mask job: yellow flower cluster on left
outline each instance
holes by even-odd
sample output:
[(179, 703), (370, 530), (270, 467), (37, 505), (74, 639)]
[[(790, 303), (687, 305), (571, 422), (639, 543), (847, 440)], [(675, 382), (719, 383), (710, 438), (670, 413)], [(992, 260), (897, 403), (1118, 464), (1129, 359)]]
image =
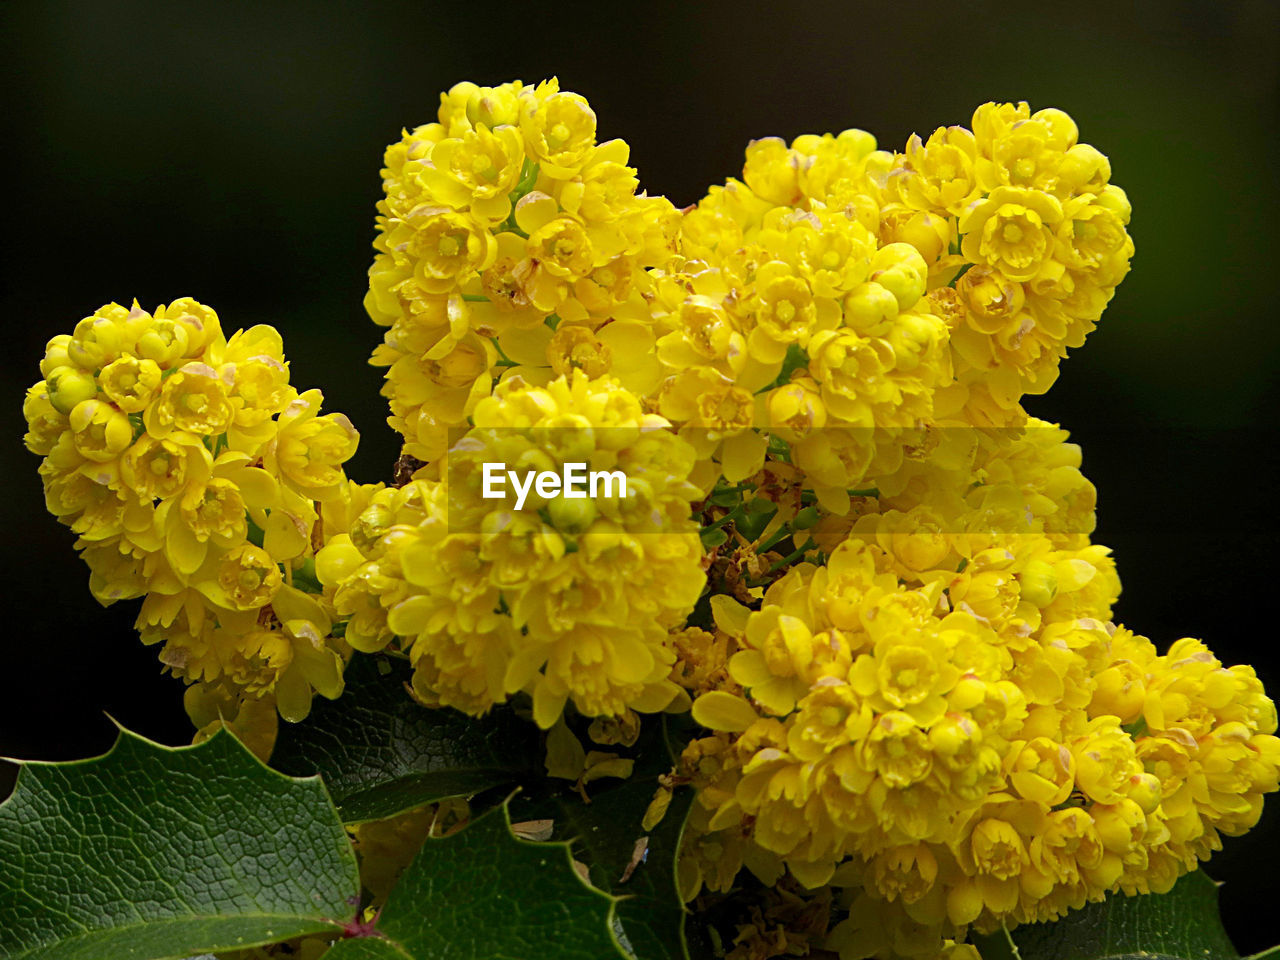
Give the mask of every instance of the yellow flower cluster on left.
[(44, 458), (40, 468), (48, 510), (79, 536), (76, 545), (91, 571), (90, 588), (100, 603), (144, 597), (137, 625), (146, 643), (165, 642), (159, 657), (168, 668), (208, 696), (273, 698), (282, 716), (296, 721), (308, 713), (313, 691), (332, 698), (340, 694), (347, 647), (331, 636), (331, 618), (321, 604), (312, 561), (322, 505), (345, 495), (344, 463), (356, 450), (359, 435), (343, 414), (320, 414), (322, 395), (317, 389), (300, 393), (292, 386), (280, 336), (272, 326), (256, 326), (225, 338), (214, 310), (187, 297), (150, 312), (109, 303), (78, 323), (73, 333), (52, 338), (40, 366), (44, 379), (29, 389), (24, 406), (27, 448)]

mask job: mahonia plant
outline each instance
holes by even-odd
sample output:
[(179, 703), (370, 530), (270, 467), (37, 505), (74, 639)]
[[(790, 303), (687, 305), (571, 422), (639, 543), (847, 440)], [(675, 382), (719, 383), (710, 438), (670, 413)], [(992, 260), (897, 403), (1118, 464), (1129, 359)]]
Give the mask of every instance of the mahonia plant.
[[(861, 130), (751, 142), (742, 173), (683, 210), (642, 192), (623, 140), (600, 141), (590, 104), (552, 81), (456, 86), (442, 96), (438, 117), (387, 147), (366, 309), (385, 334), (373, 353), (403, 450), (394, 485), (352, 483), (342, 471), (358, 440), (345, 416), (320, 413), (321, 393), (292, 388), (279, 334), (261, 325), (225, 338), (214, 310), (186, 298), (152, 312), (110, 304), (51, 341), (24, 406), (50, 512), (72, 529), (101, 603), (143, 597), (137, 628), (187, 687), (187, 708), (202, 733), (227, 723), (266, 757), (277, 723), (306, 718), (314, 693), (337, 699), (353, 656), (403, 657), (413, 669), (405, 697), (479, 718), (509, 701), (548, 735), (548, 769), (557, 777), (628, 776), (632, 761), (582, 747), (565, 723), (587, 717), (596, 744), (632, 746), (646, 714), (689, 715), (692, 729), (637, 831), (655, 828), (677, 789), (695, 792), (676, 867), (681, 895), (695, 912), (750, 883), (759, 891), (725, 957), (758, 959), (827, 949), (843, 958), (975, 958), (974, 935), (1057, 918), (1108, 895), (1161, 893), (1257, 820), (1280, 775), (1276, 710), (1250, 666), (1224, 666), (1199, 639), (1178, 639), (1165, 651), (1112, 619), (1121, 585), (1107, 547), (1091, 542), (1097, 498), (1065, 429), (1026, 414), (1021, 399), (1049, 389), (1069, 348), (1081, 346), (1130, 267), (1129, 200), (1064, 111), (996, 102), (893, 153)], [(356, 829), (367, 885), (380, 904), (417, 846), (469, 815), (457, 802)], [(631, 490), (576, 500), (535, 491), (518, 503), (488, 496), (484, 463), (557, 471), (572, 463), (625, 474)]]

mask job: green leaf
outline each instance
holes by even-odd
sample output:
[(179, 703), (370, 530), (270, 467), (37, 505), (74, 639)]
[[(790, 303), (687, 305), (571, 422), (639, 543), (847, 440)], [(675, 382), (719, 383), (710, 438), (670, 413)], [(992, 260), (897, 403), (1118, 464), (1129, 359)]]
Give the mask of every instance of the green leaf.
[(685, 960), (688, 955), (683, 928), (686, 913), (676, 885), (675, 859), (693, 795), (692, 789), (677, 790), (663, 820), (649, 833), (642, 860), (636, 864), (627, 880), (622, 880), (637, 852), (637, 842), (645, 833), (640, 823), (657, 786), (655, 780), (645, 779), (626, 781), (621, 787), (597, 795), (589, 805), (566, 795), (561, 804), (564, 824), (573, 828), (579, 843), (573, 847), (579, 858), (589, 863), (589, 876), (594, 884), (623, 898), (617, 905), (617, 915), (635, 956), (643, 960)]
[(627, 956), (613, 933), (615, 899), (583, 882), (574, 870), (568, 843), (524, 841), (513, 836), (505, 804), (486, 813), (452, 836), (429, 840), (400, 879), (376, 923), (377, 938), (343, 939), (326, 956), (326, 960), (521, 960), (545, 956), (566, 960), (626, 960)]
[(708, 549), (721, 545), (728, 541), (728, 534), (723, 528), (718, 528), (701, 533), (702, 545)]
[(311, 933), (336, 932), (354, 915), (360, 886), (353, 849), (321, 781), (296, 780), (266, 768), (226, 730), (197, 746), (170, 749), (124, 731), (104, 757), (64, 763), (23, 762), (14, 793), (0, 808), (0, 958), (31, 960), (148, 960), (263, 944)]
[(308, 718), (300, 724), (282, 725), (271, 761), (273, 767), (294, 776), (321, 774), (345, 823), (352, 824), (389, 817), (443, 798), (469, 796), (491, 788), (513, 785), (541, 768), (542, 754), (537, 727), (503, 707), (479, 719), (449, 709), (427, 709), (411, 700), (404, 687), (412, 672), (404, 660), (358, 655), (347, 668), (344, 695), (335, 701), (317, 699)]
[[(1137, 896), (1110, 895), (1104, 902), (1089, 904), (1055, 922), (1022, 925), (1011, 932), (1022, 960), (1125, 960), (1142, 956), (1145, 960), (1235, 960), (1239, 957), (1223, 927), (1219, 916), (1217, 884), (1199, 869), (1181, 878), (1168, 893)], [(1013, 956), (1003, 932), (973, 939), (985, 960), (999, 960)]]
[(592, 884), (621, 898), (615, 911), (628, 943), (638, 960), (686, 960), (688, 953), (684, 932), (685, 910), (676, 882), (676, 856), (693, 795), (692, 789), (677, 789), (663, 820), (649, 833), (642, 860), (632, 865), (640, 839), (646, 835), (641, 822), (658, 786), (658, 776), (671, 770), (672, 758), (665, 743), (668, 726), (677, 723), (672, 718), (660, 716), (645, 718), (642, 733), (636, 745), (637, 761), (632, 777), (619, 781), (596, 781), (587, 786), (590, 803), (586, 803), (575, 789), (552, 783), (515, 796), (510, 806), (517, 819), (553, 819), (555, 838), (571, 841), (575, 857), (587, 865)]

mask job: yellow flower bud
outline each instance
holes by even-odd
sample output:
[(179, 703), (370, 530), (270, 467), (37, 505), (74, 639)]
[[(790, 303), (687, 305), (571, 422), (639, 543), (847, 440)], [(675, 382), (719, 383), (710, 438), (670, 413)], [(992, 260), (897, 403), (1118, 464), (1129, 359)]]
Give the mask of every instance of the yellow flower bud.
[(50, 339), (47, 344), (44, 358), (40, 362), (41, 375), (47, 378), (52, 371), (60, 367), (69, 366), (71, 362), (68, 353), (68, 347), (71, 341), (71, 336), (67, 334), (60, 334)]
[(894, 296), (899, 311), (908, 310), (923, 296), (926, 287), (928, 271), (927, 265), (919, 250), (910, 244), (898, 242), (889, 244), (879, 249), (872, 258), (869, 279), (888, 290)]
[(66, 347), (70, 361), (87, 370), (95, 370), (107, 364), (117, 357), (122, 349), (124, 337), (122, 328), (113, 320), (94, 315), (80, 321)]
[(122, 356), (108, 364), (100, 373), (100, 385), (104, 393), (125, 413), (140, 413), (147, 407), (161, 383), (162, 371), (154, 361), (130, 356)]
[(858, 285), (846, 297), (843, 304), (846, 322), (855, 329), (870, 335), (879, 333), (888, 322), (893, 320), (899, 312), (899, 301), (895, 294), (880, 283), (870, 281)]
[(469, 121), (475, 125), (483, 124), (491, 129), (502, 125), (515, 124), (519, 119), (519, 102), (518, 91), (508, 84), (495, 88), (481, 86), (474, 90), (467, 101), (466, 114)]
[(1136, 803), (1144, 814), (1152, 814), (1158, 809), (1163, 796), (1163, 791), (1159, 779), (1151, 773), (1144, 772), (1133, 775), (1130, 779), (1127, 794), (1128, 799)]
[(1031, 560), (1024, 566), (1018, 577), (1020, 597), (1041, 608), (1046, 607), (1055, 599), (1058, 589), (1058, 581), (1052, 565), (1042, 560)]
[(77, 405), (96, 396), (97, 392), (97, 385), (92, 374), (71, 366), (61, 366), (54, 369), (45, 379), (50, 403), (59, 412), (68, 416)]
[(1063, 802), (1071, 793), (1076, 764), (1075, 758), (1067, 747), (1046, 737), (1037, 737), (1027, 742), (1016, 756), (1009, 774), (1010, 783), (1022, 797), (1052, 806)]
[(150, 320), (143, 334), (138, 339), (135, 353), (142, 358), (149, 359), (166, 368), (187, 355), (190, 333), (186, 326), (169, 319), (159, 317)]
[(99, 462), (107, 462), (113, 460), (129, 446), (133, 438), (133, 428), (126, 416), (108, 403), (97, 400), (85, 400), (77, 405), (71, 412), (69, 424), (74, 434), (75, 448), (87, 459)]
[(597, 511), (594, 502), (591, 498), (568, 498), (562, 494), (550, 500), (548, 504), (548, 512), (555, 527), (562, 532), (572, 535), (587, 532), (597, 515)]

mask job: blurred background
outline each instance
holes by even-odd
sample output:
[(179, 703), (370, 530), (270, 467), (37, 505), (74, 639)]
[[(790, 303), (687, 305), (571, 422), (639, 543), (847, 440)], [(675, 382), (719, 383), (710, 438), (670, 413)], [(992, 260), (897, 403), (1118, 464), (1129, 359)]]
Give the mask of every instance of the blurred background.
[[(150, 1), (6, 3), (0, 13), (9, 225), (0, 235), (3, 390), (0, 394), (0, 522), (7, 636), (0, 648), (0, 755), (53, 760), (102, 753), (119, 723), (167, 744), (190, 739), (179, 689), (132, 631), (136, 601), (102, 611), (87, 592), (87, 571), (71, 552), (72, 535), (45, 513), (34, 458), (22, 448), (21, 401), (47, 340), (109, 300), (153, 306), (188, 294), (216, 307), (227, 331), (267, 321), (283, 331), (296, 385), (323, 387), (327, 409), (347, 412), (364, 436), (349, 473), (363, 480), (388, 478), (397, 450), (378, 392), (380, 373), (362, 362), (381, 335), (361, 310), (383, 146), (407, 127), (434, 119), (439, 92), (458, 81), (538, 80), (554, 74), (594, 105), (602, 138), (625, 137), (644, 186), (684, 206), (739, 169), (748, 139), (864, 127), (891, 149), (942, 124), (964, 123), (984, 100), (1021, 100), (1068, 110), (1086, 139), (1108, 155), (1134, 206), (1135, 267), (1086, 346), (1065, 363), (1059, 383), (1029, 409), (1072, 429), (1100, 495), (1098, 540), (1115, 548), (1125, 588), (1117, 617), (1163, 647), (1180, 636), (1204, 637), (1226, 663), (1254, 663), (1273, 694), (1280, 693), (1280, 657), (1269, 586), (1275, 563), (1279, 319), (1275, 306), (1278, 206), (1276, 167), (1280, 8), (1272, 1), (1031, 4), (926, 2), (908, 4), (716, 2), (665, 6), (424, 2), (168, 4)], [(1259, 829), (1214, 859), (1228, 927), (1244, 954), (1274, 943), (1280, 925), (1262, 917), (1275, 896), (1259, 870), (1280, 848), (1280, 796), (1273, 797)], [(1, 764), (0, 796), (15, 768)]]

